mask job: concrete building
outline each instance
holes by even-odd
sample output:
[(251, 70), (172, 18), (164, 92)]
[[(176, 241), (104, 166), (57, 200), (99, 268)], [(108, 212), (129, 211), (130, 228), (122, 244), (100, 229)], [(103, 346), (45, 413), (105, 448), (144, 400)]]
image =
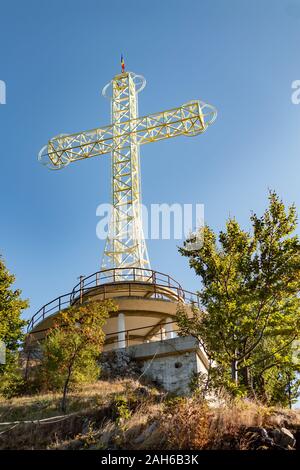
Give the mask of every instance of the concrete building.
[(207, 371), (208, 363), (206, 356), (194, 339), (190, 337), (178, 337), (178, 327), (176, 321), (176, 313), (179, 303), (184, 304), (188, 315), (192, 314), (191, 304), (200, 309), (200, 304), (197, 295), (186, 291), (172, 277), (156, 271), (134, 268), (124, 270), (116, 269), (100, 271), (81, 279), (79, 284), (75, 286), (71, 292), (55, 299), (44, 306), (33, 316), (28, 327), (31, 339), (31, 345), (36, 347), (44, 338), (46, 333), (61, 310), (69, 306), (92, 301), (101, 301), (112, 298), (118, 307), (118, 312), (112, 312), (104, 328), (105, 336), (104, 351), (114, 350), (127, 348), (130, 355), (141, 363), (147, 372), (148, 376), (159, 383), (169, 391), (187, 392), (188, 377), (194, 373)]

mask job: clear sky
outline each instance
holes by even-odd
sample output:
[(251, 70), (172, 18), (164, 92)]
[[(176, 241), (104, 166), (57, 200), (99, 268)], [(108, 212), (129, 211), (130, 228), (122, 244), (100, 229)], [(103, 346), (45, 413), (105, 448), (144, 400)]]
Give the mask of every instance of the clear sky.
[[(139, 108), (142, 115), (178, 106), (192, 99), (201, 99), (215, 105), (219, 111), (217, 121), (204, 135), (192, 138), (178, 138), (141, 147), (143, 200), (146, 205), (153, 203), (204, 203), (205, 219), (215, 230), (221, 230), (229, 214), (235, 215), (244, 228), (248, 228), (250, 210), (260, 213), (266, 208), (268, 188), (275, 189), (288, 204), (294, 201), (299, 209), (300, 141), (300, 107), (291, 103), (291, 82), (300, 78), (300, 1), (285, 0), (163, 0), (116, 0), (112, 2), (96, 0), (24, 1), (0, 0), (0, 79), (7, 83), (7, 105), (0, 105), (0, 189), (1, 193), (0, 250), (9, 268), (17, 277), (16, 283), (31, 304), (27, 317), (43, 304), (60, 294), (70, 291), (80, 274), (87, 275), (99, 269), (104, 244), (96, 238), (96, 208), (99, 203), (109, 202), (110, 188), (110, 156), (104, 156), (71, 165), (60, 172), (50, 172), (38, 164), (35, 156), (48, 139), (62, 132), (73, 132), (109, 124), (110, 118), (109, 102), (100, 96), (101, 89), (120, 69), (120, 53), (124, 54), (127, 69), (145, 75), (148, 87), (139, 95)], [(190, 290), (200, 288), (199, 281), (188, 267), (187, 260), (178, 254), (176, 247), (180, 241), (148, 241), (148, 247), (152, 268), (168, 273)]]

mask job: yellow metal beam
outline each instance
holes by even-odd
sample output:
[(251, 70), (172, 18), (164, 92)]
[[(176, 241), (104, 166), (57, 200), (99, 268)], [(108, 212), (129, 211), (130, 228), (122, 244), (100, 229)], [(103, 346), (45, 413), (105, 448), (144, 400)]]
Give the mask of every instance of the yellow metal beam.
[(112, 121), (111, 125), (73, 134), (60, 135), (50, 140), (46, 146), (39, 152), (39, 160), (52, 170), (60, 169), (72, 162), (111, 153), (112, 159), (112, 213), (109, 233), (106, 243), (102, 263), (102, 269), (138, 267), (145, 270), (150, 268), (150, 264), (143, 233), (141, 212), (140, 175), (139, 149), (141, 145), (182, 135), (193, 136), (203, 133), (215, 120), (217, 113), (214, 107), (198, 100), (192, 101), (176, 108), (171, 109), (141, 117), (137, 115), (137, 95), (144, 87), (146, 82), (144, 78), (131, 72), (126, 72), (116, 76), (109, 84), (105, 86), (102, 93), (111, 99)]

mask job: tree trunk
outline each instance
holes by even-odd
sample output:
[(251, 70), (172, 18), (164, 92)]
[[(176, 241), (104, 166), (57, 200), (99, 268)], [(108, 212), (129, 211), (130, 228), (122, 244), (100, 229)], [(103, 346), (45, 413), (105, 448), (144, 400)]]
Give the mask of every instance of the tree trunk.
[(245, 367), (241, 367), (240, 373), (242, 382), (248, 390), (249, 386), (250, 388), (250, 383), (249, 368), (248, 366), (243, 366)]
[(204, 398), (206, 398), (207, 394), (208, 393), (211, 381), (211, 372), (212, 362), (210, 359), (209, 364), (209, 366), (207, 374), (207, 378), (205, 383), (204, 392)]
[(26, 361), (25, 372), (24, 379), (26, 383), (28, 382), (29, 370), (29, 364), (31, 357), (31, 351), (32, 350), (28, 349)]
[(241, 380), (247, 391), (249, 397), (253, 397), (255, 396), (255, 392), (253, 388), (252, 378), (250, 372), (250, 370), (249, 366), (245, 366), (241, 368), (240, 371)]
[(237, 386), (238, 382), (238, 362), (236, 358), (235, 357), (232, 361), (231, 366), (231, 376), (233, 381)]
[(291, 386), (292, 384), (291, 375), (292, 374), (288, 373), (288, 397), (289, 409), (292, 409), (292, 399)]
[(65, 414), (67, 407), (67, 395), (69, 382), (71, 374), (71, 367), (69, 367), (68, 372), (68, 373), (64, 386), (63, 395), (61, 405), (61, 409)]
[(77, 353), (78, 355), (79, 348), (76, 348), (74, 352), (73, 356), (69, 364), (68, 368), (68, 372), (65, 383), (63, 392), (63, 396), (61, 404), (61, 408), (63, 412), (66, 412), (67, 396), (68, 388), (71, 375), (73, 366), (76, 358)]

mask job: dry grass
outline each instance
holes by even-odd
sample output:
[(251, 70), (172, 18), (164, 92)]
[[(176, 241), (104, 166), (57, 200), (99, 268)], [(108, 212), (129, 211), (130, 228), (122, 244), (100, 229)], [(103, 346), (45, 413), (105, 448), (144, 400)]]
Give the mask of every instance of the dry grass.
[(171, 449), (215, 449), (242, 448), (241, 438), (243, 429), (251, 427), (295, 427), (300, 426), (300, 411), (271, 408), (246, 400), (238, 400), (228, 401), (219, 407), (209, 408), (207, 404), (196, 398), (187, 398), (180, 401), (162, 421), (162, 433), (166, 435), (167, 447)]
[[(110, 420), (105, 422), (103, 426), (95, 431), (93, 444), (90, 448), (142, 449), (150, 450), (179, 449), (244, 449), (247, 445), (244, 436), (244, 430), (250, 427), (281, 427), (294, 428), (300, 425), (300, 412), (266, 407), (262, 405), (245, 400), (229, 401), (221, 406), (212, 408), (202, 401), (196, 398), (184, 398), (172, 400), (167, 399), (160, 401), (146, 400), (137, 408), (130, 418), (123, 422), (121, 426)], [(81, 440), (86, 443), (84, 436), (80, 436)], [(66, 442), (64, 448), (69, 448)]]
[[(61, 414), (60, 409), (61, 394), (55, 393), (44, 393), (42, 394), (13, 398), (9, 400), (0, 397), (0, 421), (33, 420), (47, 418)], [(69, 405), (69, 413), (102, 406), (115, 394), (124, 392), (130, 385), (134, 387), (134, 381), (122, 380), (111, 381), (109, 382), (101, 380), (95, 383), (86, 385), (81, 388), (70, 393), (68, 401)]]
[[(171, 399), (153, 388), (147, 387), (142, 390), (139, 382), (130, 379), (104, 380), (86, 386), (70, 395), (69, 402), (69, 413), (74, 413), (66, 419), (56, 423), (20, 425), (0, 435), (0, 449), (76, 449), (80, 448), (89, 449), (211, 449), (246, 448), (241, 431), (252, 426), (300, 428), (300, 411), (271, 408), (246, 400), (227, 401), (218, 407), (211, 407), (196, 397)], [(34, 420), (60, 415), (59, 408), (60, 396), (56, 394), (44, 394), (36, 396), (29, 396), (8, 400), (0, 399), (0, 421)], [(117, 403), (121, 396), (126, 408), (118, 415)]]
[[(112, 423), (116, 440), (120, 425), (116, 425), (116, 418), (113, 414), (115, 401), (120, 397), (125, 397), (132, 408), (136, 411), (142, 406), (144, 402), (149, 401), (149, 396), (140, 395), (141, 385), (138, 381), (130, 379), (118, 379), (120, 380), (101, 381), (87, 385), (69, 395), (67, 416), (51, 422), (38, 422), (44, 419), (61, 415), (60, 406), (61, 395), (53, 393), (42, 394), (11, 399), (0, 399), (0, 422), (8, 422), (21, 421), (17, 426), (10, 425), (0, 426), (0, 449), (22, 449), (67, 448), (89, 447), (97, 442), (97, 448), (103, 448), (102, 435), (105, 442), (105, 427)], [(159, 393), (149, 388), (154, 400)], [(112, 433), (107, 433), (108, 440), (112, 437)], [(34, 423), (21, 423), (23, 421), (34, 421)]]

